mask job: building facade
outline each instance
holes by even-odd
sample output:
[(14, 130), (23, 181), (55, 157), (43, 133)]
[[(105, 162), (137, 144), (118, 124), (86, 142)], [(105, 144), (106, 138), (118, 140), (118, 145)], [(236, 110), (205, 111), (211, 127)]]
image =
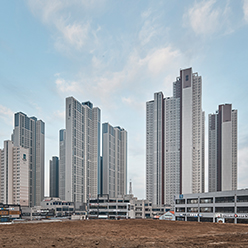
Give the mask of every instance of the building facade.
[(202, 193), (193, 194), (175, 195), (175, 212), (176, 220), (187, 221), (210, 222), (218, 222), (220, 217), (222, 222), (233, 223), (248, 223), (248, 189), (243, 189), (244, 190), (225, 191)]
[(49, 161), (50, 165), (50, 197), (59, 197), (59, 158), (53, 155), (52, 160)]
[(12, 138), (15, 147), (23, 147), (29, 149), (29, 187), (30, 185), (29, 192), (29, 196), (30, 206), (40, 205), (40, 203), (44, 197), (44, 167), (45, 145), (45, 123), (41, 120), (39, 120), (35, 117), (28, 117), (25, 113), (19, 112), (15, 114), (15, 120), (13, 133)]
[(20, 147), (15, 147), (11, 141), (4, 141), (4, 148), (1, 150), (0, 148), (0, 202), (4, 204), (17, 204), (23, 206), (29, 206), (29, 149), (24, 148), (19, 146)]
[(204, 192), (204, 113), (202, 110), (202, 83), (201, 76), (192, 72), (192, 68), (180, 70), (180, 75), (173, 84), (173, 97), (164, 98), (163, 93), (159, 92), (154, 94), (154, 100), (150, 101), (146, 103), (146, 198), (155, 205), (169, 204), (174, 205), (174, 194)]
[(223, 105), (219, 105), (218, 111), (214, 114), (209, 114), (209, 192), (232, 190), (237, 190), (237, 110), (233, 110), (231, 104), (225, 104)]
[(170, 210), (170, 206), (160, 205), (153, 205), (152, 202), (147, 201), (149, 200), (139, 199), (135, 198), (137, 197), (132, 197), (130, 200), (130, 210), (131, 208), (130, 218), (141, 219), (153, 219), (157, 218), (162, 215), (166, 212)]
[(100, 181), (102, 188), (102, 194), (109, 194), (109, 197), (116, 197), (122, 195), (126, 195), (127, 187), (127, 132), (123, 128), (111, 126), (109, 123), (104, 123), (102, 126), (102, 169), (100, 178), (103, 179)]
[(86, 203), (89, 196), (96, 197), (98, 192), (98, 173), (100, 166), (100, 109), (96, 107), (93, 108), (93, 104), (90, 102), (85, 102), (81, 103), (71, 96), (66, 99), (66, 122), (65, 155), (65, 173), (61, 171), (60, 176), (65, 178), (65, 200), (71, 202), (80, 204), (82, 203)]
[(11, 222), (17, 219), (20, 219), (21, 217), (21, 212), (20, 205), (14, 204), (6, 204), (0, 203), (0, 223), (3, 222)]
[(121, 196), (117, 198), (112, 198), (107, 194), (97, 194), (99, 195), (95, 198), (91, 198), (89, 199), (88, 210), (88, 218), (91, 219), (128, 219), (130, 216), (130, 197), (128, 196)]

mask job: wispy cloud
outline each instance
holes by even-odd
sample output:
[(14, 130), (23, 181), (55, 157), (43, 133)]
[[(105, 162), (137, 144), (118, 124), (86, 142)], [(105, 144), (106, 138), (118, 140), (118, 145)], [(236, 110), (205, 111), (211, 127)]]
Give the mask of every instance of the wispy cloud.
[(248, 21), (248, 0), (244, 0), (243, 5), (244, 18), (247, 23)]
[(57, 78), (59, 79), (56, 79), (55, 83), (57, 88), (60, 93), (64, 93), (68, 94), (77, 92), (81, 92), (82, 93), (83, 91), (81, 86), (78, 82), (74, 81), (66, 81), (66, 80), (62, 78)]
[(232, 32), (232, 29), (228, 18), (230, 14), (231, 10), (229, 6), (229, 2), (227, 2), (224, 8), (216, 7), (216, 0), (210, 0), (206, 1), (195, 2), (193, 7), (188, 9), (184, 16), (183, 20), (184, 22), (184, 26), (188, 27), (188, 26), (192, 28), (194, 32), (198, 35), (211, 35), (220, 32), (221, 28), (224, 34)]
[(4, 120), (7, 124), (11, 124), (12, 126), (13, 122), (13, 118), (14, 112), (10, 109), (2, 105), (0, 105), (0, 118)]
[[(72, 48), (76, 50), (81, 50), (87, 42), (89, 37), (94, 30), (91, 30), (90, 19), (83, 15), (79, 19), (74, 17), (71, 12), (75, 13), (75, 9), (82, 9), (82, 11), (86, 11), (91, 7), (97, 5), (95, 0), (88, 1), (84, 0), (63, 0), (65, 1), (59, 0), (46, 1), (40, 0), (29, 0), (28, 3), (31, 11), (36, 17), (40, 18), (43, 23), (53, 30), (52, 35), (55, 41), (55, 48), (62, 52), (68, 52)], [(91, 35), (94, 36), (94, 34)]]

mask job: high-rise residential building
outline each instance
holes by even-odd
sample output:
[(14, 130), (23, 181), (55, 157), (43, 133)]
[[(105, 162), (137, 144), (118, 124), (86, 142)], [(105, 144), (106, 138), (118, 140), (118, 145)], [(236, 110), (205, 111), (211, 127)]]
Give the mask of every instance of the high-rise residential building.
[(65, 155), (66, 149), (65, 151), (66, 140), (65, 142), (66, 137), (66, 133), (65, 129), (61, 129), (59, 132), (59, 196), (61, 200), (65, 200)]
[(45, 123), (41, 120), (39, 120), (35, 117), (29, 117), (25, 114), (21, 112), (15, 113), (15, 119), (14, 128), (13, 132), (12, 139), (14, 146), (23, 147), (29, 149), (29, 181), (30, 179), (29, 186), (30, 186), (29, 193), (30, 206), (39, 206), (44, 197), (44, 160), (45, 152), (44, 154), (45, 148)]
[(202, 110), (202, 85), (201, 76), (192, 72), (192, 68), (188, 68), (180, 71), (180, 75), (173, 84), (173, 97), (164, 97), (162, 92), (154, 93), (154, 100), (146, 102), (146, 198), (155, 205), (168, 204), (173, 204), (175, 194), (204, 192), (204, 113)]
[(53, 156), (51, 161), (50, 159), (50, 197), (59, 197), (59, 158), (56, 156), (54, 156)]
[(4, 141), (4, 148), (1, 150), (0, 148), (0, 202), (7, 204), (18, 204), (22, 206), (29, 206), (29, 149), (24, 148), (19, 146), (15, 147), (11, 141)]
[(65, 200), (79, 204), (87, 202), (88, 197), (97, 197), (98, 191), (98, 173), (100, 166), (100, 108), (94, 107), (90, 101), (81, 103), (72, 97), (66, 98), (66, 122), (65, 155)]
[(232, 190), (237, 190), (237, 110), (232, 110), (232, 104), (223, 104), (219, 106), (218, 112), (217, 110), (215, 114), (209, 114), (209, 192)]
[(127, 191), (127, 132), (125, 129), (118, 127), (114, 127), (107, 123), (103, 123), (102, 128), (102, 170), (100, 174), (102, 179), (100, 183), (102, 187), (102, 194), (109, 194), (110, 197), (117, 197), (121, 195), (126, 195)]

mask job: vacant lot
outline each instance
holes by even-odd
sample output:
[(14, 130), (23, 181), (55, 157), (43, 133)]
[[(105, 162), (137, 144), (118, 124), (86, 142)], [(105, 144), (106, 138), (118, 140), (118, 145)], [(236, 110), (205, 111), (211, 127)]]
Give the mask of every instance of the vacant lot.
[(4, 225), (0, 225), (0, 247), (188, 247), (192, 246), (197, 247), (248, 247), (248, 225), (240, 224), (236, 225), (232, 224), (201, 223), (183, 222), (174, 222), (158, 220), (85, 220), (83, 221), (70, 221), (47, 223), (36, 223)]

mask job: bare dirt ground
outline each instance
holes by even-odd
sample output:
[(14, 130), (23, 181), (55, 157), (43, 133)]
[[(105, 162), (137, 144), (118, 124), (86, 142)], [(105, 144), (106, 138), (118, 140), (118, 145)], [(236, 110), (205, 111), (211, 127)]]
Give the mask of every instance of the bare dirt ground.
[(70, 221), (47, 223), (36, 223), (4, 225), (0, 225), (0, 247), (248, 247), (248, 225), (242, 224), (228, 224), (206, 223), (201, 223), (155, 220), (86, 220), (82, 221)]

